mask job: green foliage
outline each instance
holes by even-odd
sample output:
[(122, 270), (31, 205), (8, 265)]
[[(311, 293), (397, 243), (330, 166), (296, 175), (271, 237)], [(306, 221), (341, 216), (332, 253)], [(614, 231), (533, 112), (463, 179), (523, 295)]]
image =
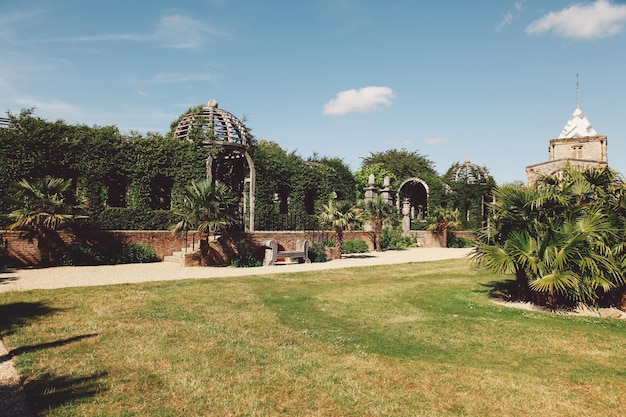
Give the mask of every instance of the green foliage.
[(409, 237), (402, 234), (402, 230), (398, 228), (385, 228), (382, 230), (381, 241), (381, 245), (383, 249), (400, 249), (409, 247), (416, 246), (415, 242)]
[(396, 217), (395, 208), (379, 195), (364, 204), (363, 211), (363, 219), (370, 222), (374, 230), (374, 235), (375, 251), (381, 251), (382, 249), (381, 236), (383, 228), (386, 224), (388, 226), (393, 224), (393, 221)]
[[(309, 246), (308, 255), (309, 259), (314, 263), (327, 262), (327, 257), (325, 249), (325, 245), (322, 243), (315, 243)], [(334, 245), (334, 242), (331, 243)]]
[(474, 247), (476, 244), (474, 240), (469, 238), (461, 237), (453, 237), (449, 240), (448, 245), (448, 247), (453, 248), (465, 248)]
[(328, 227), (334, 232), (335, 236), (336, 246), (341, 254), (342, 253), (343, 231), (352, 229), (362, 222), (363, 218), (363, 212), (356, 206), (346, 201), (341, 201), (337, 202), (330, 198), (328, 203), (323, 205), (319, 211), (318, 216), (321, 225)]
[(0, 233), (0, 272), (5, 270), (8, 265), (10, 260), (8, 256), (7, 242), (6, 241), (2, 236)]
[(244, 252), (237, 257), (232, 260), (230, 265), (234, 267), (258, 267), (263, 265), (263, 261), (256, 258), (249, 252)]
[(365, 253), (369, 251), (369, 248), (366, 241), (358, 239), (360, 240), (344, 240), (342, 247), (342, 253), (344, 254), (361, 253)]
[(399, 183), (411, 177), (418, 177), (422, 178), (427, 177), (437, 176), (433, 162), (424, 156), (420, 155), (417, 151), (411, 152), (404, 149), (399, 150), (395, 149), (391, 149), (383, 152), (371, 152), (369, 157), (363, 159), (362, 168), (376, 164), (382, 164), (382, 166), (393, 174)]
[(374, 186), (378, 189), (382, 189), (384, 185), (384, 178), (387, 176), (390, 180), (390, 184), (396, 184), (396, 178), (395, 174), (385, 167), (383, 163), (374, 163), (372, 164), (363, 166), (354, 173), (354, 178), (356, 190), (356, 194), (358, 198), (364, 198), (364, 189), (369, 186), (369, 176), (373, 174), (375, 177), (375, 182)]
[(172, 234), (179, 236), (191, 230), (196, 230), (206, 236), (209, 236), (223, 230), (228, 226), (236, 222), (237, 216), (237, 198), (231, 193), (229, 189), (222, 184), (215, 184), (205, 178), (205, 180), (193, 181), (184, 188), (183, 199), (182, 203), (176, 212), (180, 219), (178, 222), (171, 226)]
[(300, 230), (306, 228), (310, 223), (306, 216), (315, 215), (324, 201), (331, 195), (351, 202), (355, 202), (354, 181), (349, 169), (341, 159), (315, 156), (305, 161), (293, 152), (287, 153), (275, 142), (260, 140), (249, 149), (254, 162), (257, 176), (255, 209), (256, 221), (256, 228), (260, 230), (274, 230), (286, 220)]
[(515, 274), (517, 283), (517, 298), (551, 304), (568, 304), (581, 302), (589, 304), (606, 303), (605, 294), (625, 287), (626, 254), (624, 245), (626, 209), (624, 202), (624, 184), (622, 178), (608, 168), (590, 168), (582, 170), (567, 166), (561, 177), (543, 177), (538, 180), (536, 188), (502, 186), (494, 191), (495, 203), (491, 204), (491, 212), (489, 224), (478, 233), (478, 245), (473, 254), (473, 261), (498, 273)]
[(159, 261), (153, 248), (147, 245), (135, 243), (129, 244), (123, 244), (122, 248), (122, 252), (121, 263), (144, 263), (155, 262)]
[(93, 244), (73, 244), (64, 250), (60, 258), (59, 264), (65, 266), (107, 265), (134, 263), (141, 263), (156, 262), (159, 260), (155, 253), (154, 249), (149, 246), (140, 244), (132, 243), (128, 244), (115, 240), (110, 240), (105, 243)]
[(174, 223), (178, 220), (176, 213), (169, 210), (151, 210), (144, 208), (109, 208), (102, 211), (92, 218), (90, 223), (91, 227), (101, 230), (166, 230)]
[(475, 230), (481, 227), (486, 219), (485, 201), (490, 201), (490, 196), (496, 184), (494, 179), (490, 176), (486, 167), (478, 167), (469, 163), (462, 164), (457, 162), (451, 166), (443, 177), (443, 181), (447, 184), (448, 190), (443, 197), (442, 201), (448, 207), (458, 209), (461, 214), (459, 218), (462, 224), (461, 227), (465, 230)]

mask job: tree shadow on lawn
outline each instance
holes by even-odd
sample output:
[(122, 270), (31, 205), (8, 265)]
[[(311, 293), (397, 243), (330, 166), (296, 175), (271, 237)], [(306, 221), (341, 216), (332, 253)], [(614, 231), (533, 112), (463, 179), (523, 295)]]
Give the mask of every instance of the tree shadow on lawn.
[(12, 334), (15, 328), (24, 326), (42, 317), (52, 314), (58, 310), (49, 306), (45, 303), (39, 302), (17, 302), (13, 303), (0, 305), (0, 330), (1, 334), (6, 335)]
[[(69, 402), (92, 396), (103, 390), (102, 385), (97, 382), (106, 376), (106, 372), (101, 372), (75, 377), (63, 375), (54, 375), (47, 372), (39, 375), (25, 376), (21, 377), (24, 390), (29, 404), (37, 413), (58, 407)], [(0, 337), (15, 333), (16, 329), (45, 316), (51, 315), (58, 310), (40, 302), (17, 302), (0, 306)], [(60, 340), (32, 345), (16, 347), (0, 357), (0, 364), (8, 361), (17, 356), (46, 349), (52, 349), (99, 335), (97, 334), (84, 334)], [(0, 381), (0, 404), (4, 398), (10, 399), (20, 395), (19, 385), (7, 383)], [(6, 415), (0, 410), (0, 416)]]
[(96, 395), (106, 390), (106, 386), (104, 382), (99, 382), (107, 376), (107, 373), (102, 371), (88, 375), (76, 377), (72, 377), (68, 375), (54, 375), (49, 373), (45, 373), (32, 379), (27, 379), (24, 384), (24, 388), (27, 399), (37, 415), (72, 402), (79, 401)]
[(505, 279), (503, 280), (493, 281), (486, 283), (482, 283), (479, 285), (485, 289), (477, 290), (477, 292), (488, 293), (490, 298), (505, 301), (514, 301), (518, 298), (517, 291), (517, 282), (513, 279)]

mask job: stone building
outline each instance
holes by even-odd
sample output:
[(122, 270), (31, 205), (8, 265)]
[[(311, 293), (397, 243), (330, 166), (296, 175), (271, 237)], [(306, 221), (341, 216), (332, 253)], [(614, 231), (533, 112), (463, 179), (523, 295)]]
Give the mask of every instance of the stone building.
[(607, 144), (607, 136), (598, 134), (578, 106), (557, 138), (550, 140), (548, 152), (550, 158), (547, 162), (531, 165), (526, 167), (528, 186), (533, 186), (540, 175), (559, 175), (567, 164), (584, 168), (591, 167), (608, 167)]

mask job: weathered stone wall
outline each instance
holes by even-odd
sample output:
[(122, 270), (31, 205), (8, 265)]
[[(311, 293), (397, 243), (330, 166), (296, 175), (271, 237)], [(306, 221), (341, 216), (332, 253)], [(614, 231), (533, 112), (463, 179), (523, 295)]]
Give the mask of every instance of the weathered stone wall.
[[(607, 137), (603, 135), (596, 136), (571, 138), (553, 139), (550, 142), (549, 157), (551, 161), (565, 159), (578, 159), (599, 162), (607, 162)], [(572, 154), (572, 147), (581, 147), (580, 153)]]

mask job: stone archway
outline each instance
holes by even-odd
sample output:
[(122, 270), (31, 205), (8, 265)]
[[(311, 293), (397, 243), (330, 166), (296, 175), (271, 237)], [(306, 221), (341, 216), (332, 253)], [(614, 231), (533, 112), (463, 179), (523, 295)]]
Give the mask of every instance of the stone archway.
[(396, 204), (398, 212), (402, 214), (403, 208), (408, 208), (409, 212), (408, 214), (411, 219), (424, 219), (428, 214), (428, 204), (429, 188), (427, 183), (423, 180), (417, 177), (413, 177), (406, 180), (398, 187), (397, 194)]

